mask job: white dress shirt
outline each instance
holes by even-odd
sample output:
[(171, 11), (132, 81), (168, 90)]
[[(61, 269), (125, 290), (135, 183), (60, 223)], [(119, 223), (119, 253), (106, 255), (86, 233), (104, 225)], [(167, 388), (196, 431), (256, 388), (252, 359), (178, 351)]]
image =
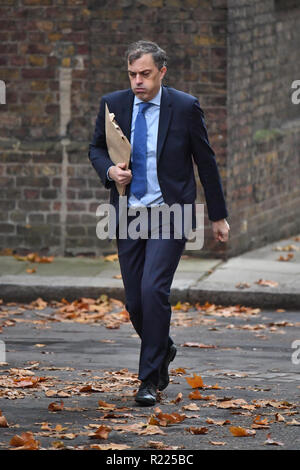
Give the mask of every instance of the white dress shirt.
[[(159, 91), (155, 97), (148, 102), (153, 104), (144, 113), (147, 126), (147, 160), (146, 164), (147, 178), (147, 191), (139, 200), (131, 191), (128, 200), (128, 206), (132, 206), (136, 207), (141, 206), (151, 206), (164, 204), (164, 202), (157, 176), (157, 142), (161, 99), (162, 89), (161, 86)], [(135, 122), (139, 109), (139, 105), (142, 101), (135, 95), (132, 114), (131, 135), (131, 147), (133, 147), (133, 143), (135, 126)], [(112, 180), (108, 175), (109, 168), (107, 174), (108, 179)]]

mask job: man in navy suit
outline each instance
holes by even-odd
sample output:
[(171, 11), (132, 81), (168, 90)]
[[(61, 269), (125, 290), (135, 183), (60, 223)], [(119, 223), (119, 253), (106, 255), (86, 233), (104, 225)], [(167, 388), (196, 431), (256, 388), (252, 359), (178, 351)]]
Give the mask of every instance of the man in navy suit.
[[(162, 85), (162, 81), (166, 73), (167, 54), (155, 43), (148, 41), (139, 41), (129, 46), (126, 56), (131, 89), (113, 92), (102, 97), (92, 142), (89, 148), (89, 158), (106, 188), (110, 189), (110, 202), (116, 208), (117, 218), (116, 236), (120, 266), (126, 295), (126, 306), (133, 325), (141, 339), (139, 370), (140, 386), (135, 398), (140, 405), (155, 405), (157, 390), (164, 390), (169, 383), (168, 367), (176, 354), (176, 348), (169, 334), (171, 311), (169, 298), (172, 281), (187, 239), (184, 232), (180, 238), (175, 236), (174, 219), (170, 224), (170, 238), (161, 238), (162, 226), (158, 226), (159, 238), (150, 236), (152, 209), (179, 204), (181, 208), (186, 204), (192, 205), (192, 228), (196, 227), (195, 214), (196, 186), (193, 164), (193, 159), (197, 167), (200, 180), (203, 185), (209, 218), (212, 222), (212, 230), (216, 241), (224, 242), (228, 240), (229, 226), (226, 220), (228, 215), (214, 153), (209, 143), (203, 112), (196, 97)], [(129, 168), (123, 163), (114, 164), (108, 154), (105, 135), (105, 106), (106, 102), (110, 112), (115, 114), (116, 121), (131, 143), (132, 150)], [(137, 238), (129, 236), (125, 238), (120, 236), (119, 194), (115, 182), (124, 185), (128, 213), (127, 224), (136, 218), (129, 211), (136, 208), (146, 209), (147, 227), (140, 227), (142, 235)]]

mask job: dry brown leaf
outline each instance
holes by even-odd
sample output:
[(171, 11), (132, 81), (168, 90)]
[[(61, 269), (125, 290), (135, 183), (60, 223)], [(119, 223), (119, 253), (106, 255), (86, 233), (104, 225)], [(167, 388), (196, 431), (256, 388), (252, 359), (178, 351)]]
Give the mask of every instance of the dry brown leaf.
[(54, 412), (58, 411), (62, 411), (64, 407), (64, 401), (63, 403), (62, 399), (60, 403), (56, 402), (53, 402), (49, 404), (48, 409), (49, 411)]
[(13, 381), (13, 386), (15, 387), (19, 387), (23, 388), (29, 387), (29, 388), (37, 386), (39, 383), (47, 380), (47, 378), (43, 377), (36, 377), (33, 376), (29, 377), (22, 377), (14, 378)]
[(111, 431), (111, 427), (103, 425), (102, 426), (101, 424), (95, 432), (96, 433), (89, 434), (89, 437), (95, 439), (107, 439), (109, 434)]
[[(26, 261), (42, 263), (49, 263), (53, 261), (54, 257), (52, 256), (48, 257), (44, 256), (40, 256), (36, 253), (30, 253), (25, 256), (15, 255), (14, 254), (14, 258), (20, 261)], [(29, 224), (28, 227), (30, 227)]]
[(241, 378), (244, 377), (248, 377), (248, 374), (247, 373), (239, 372), (225, 372), (224, 375), (227, 376), (237, 377)]
[(195, 411), (200, 409), (198, 405), (196, 403), (192, 403), (187, 405), (182, 406), (183, 411), (184, 410), (191, 411)]
[(204, 386), (204, 384), (201, 376), (198, 376), (198, 375), (194, 373), (192, 378), (188, 377), (185, 377), (186, 380), (189, 385), (193, 388), (203, 388)]
[(267, 434), (267, 440), (263, 443), (266, 445), (275, 445), (282, 446), (285, 444), (279, 441), (275, 441), (271, 438), (271, 434), (269, 434), (271, 433)]
[(186, 374), (186, 369), (184, 368), (178, 367), (180, 368), (174, 369), (173, 370), (176, 375), (177, 374)]
[(261, 285), (267, 287), (276, 287), (278, 286), (278, 282), (270, 280), (266, 280), (260, 279), (254, 283), (257, 283), (255, 284)]
[(36, 269), (34, 268), (27, 268), (26, 271), (27, 273), (32, 274), (36, 272)]
[(252, 401), (257, 409), (262, 407), (269, 406), (276, 408), (283, 409), (287, 409), (295, 407), (296, 405), (290, 403), (284, 400), (285, 401), (279, 401), (271, 399), (272, 400), (264, 399), (262, 399), (258, 400), (254, 400)]
[(51, 428), (48, 422), (42, 422), (41, 424), (41, 428), (42, 430), (51, 431)]
[(217, 346), (208, 344), (208, 345), (202, 343), (192, 342), (187, 342), (182, 345), (184, 347), (194, 347), (206, 349), (217, 348), (215, 347)]
[(12, 437), (10, 441), (10, 445), (14, 446), (15, 447), (20, 447), (24, 445), (24, 438), (22, 436), (16, 435)]
[(248, 405), (246, 401), (243, 399), (225, 399), (220, 401), (215, 405), (219, 408), (227, 409), (228, 408), (242, 408), (251, 410), (256, 408), (255, 407), (254, 405)]
[(126, 424), (122, 425), (117, 425), (113, 427), (113, 429), (121, 432), (122, 433), (133, 432), (139, 435), (158, 434), (165, 435), (165, 434), (157, 425), (153, 425), (149, 424), (150, 418), (148, 422), (149, 423), (145, 423), (141, 422), (130, 425)]
[(172, 310), (174, 311), (175, 310), (182, 311), (186, 312), (187, 311), (192, 307), (190, 303), (189, 302), (185, 302), (183, 303), (180, 301), (178, 301), (175, 306), (172, 306)]
[(91, 384), (88, 384), (84, 386), (79, 389), (79, 392), (83, 393), (88, 392), (99, 391), (94, 389), (93, 388)]
[(111, 261), (109, 262), (117, 261), (118, 259), (118, 253), (116, 253), (114, 254), (105, 256), (104, 259), (104, 261)]
[[(0, 255), (3, 256), (9, 256), (13, 255), (13, 250), (10, 248), (4, 248), (0, 251)], [(2, 299), (0, 299), (0, 303), (2, 303)]]
[(145, 428), (137, 432), (140, 435), (152, 435), (159, 434), (163, 435), (167, 434), (156, 425), (147, 425)]
[(260, 414), (253, 419), (252, 428), (255, 429), (265, 429), (269, 428), (269, 423), (267, 418), (263, 419), (262, 420)]
[(231, 426), (229, 429), (232, 434), (236, 437), (245, 437), (252, 436), (256, 434), (256, 431), (254, 430), (246, 429), (242, 427), (238, 426)]
[(170, 403), (172, 403), (176, 404), (180, 402), (181, 400), (182, 402), (183, 394), (180, 392), (179, 392), (174, 400), (171, 400)]
[(209, 400), (210, 398), (209, 396), (205, 396), (201, 395), (200, 391), (199, 390), (199, 389), (194, 390), (196, 391), (190, 392), (191, 393), (187, 396), (191, 399), (198, 400)]
[(42, 256), (39, 261), (41, 263), (49, 263), (53, 262), (54, 258), (54, 256), (45, 257), (47, 256)]
[(9, 426), (5, 417), (5, 416), (2, 415), (1, 410), (0, 412), (0, 428), (9, 427)]
[(24, 377), (25, 376), (33, 376), (36, 374), (33, 371), (24, 369), (11, 368), (10, 370), (9, 368), (9, 373), (12, 375), (16, 375)]
[(224, 387), (219, 386), (217, 382), (215, 385), (211, 386), (205, 386), (205, 388), (216, 389), (221, 389)]
[(221, 305), (218, 306), (207, 302), (203, 306), (198, 303), (195, 304), (195, 308), (205, 315), (211, 315), (219, 317), (230, 317), (232, 316), (241, 318), (249, 316), (257, 315), (260, 311), (260, 309), (256, 308), (255, 309), (239, 305), (225, 307)]
[(54, 429), (56, 432), (62, 432), (66, 430), (67, 428), (68, 427), (64, 427), (60, 424), (57, 424)]
[(48, 303), (41, 298), (40, 297), (33, 301), (29, 304), (31, 308), (38, 310), (42, 310), (46, 308), (47, 307)]
[(133, 418), (133, 415), (129, 413), (126, 413), (118, 414), (112, 411), (108, 411), (108, 412), (103, 414), (102, 417), (102, 419), (112, 419), (117, 420), (115, 419), (121, 418), (120, 422), (122, 422), (122, 420), (124, 420), (124, 422), (128, 421), (123, 419), (127, 418)]
[(226, 445), (226, 442), (222, 441), (210, 441), (209, 440), (210, 444), (215, 445)]
[(53, 448), (57, 449), (64, 448), (65, 446), (64, 442), (62, 441), (53, 441), (51, 445)]
[(116, 408), (116, 405), (115, 404), (111, 404), (101, 400), (99, 400), (98, 403), (99, 408), (111, 409), (112, 410)]
[(237, 284), (236, 283), (235, 287), (240, 289), (249, 288), (252, 286), (249, 283), (245, 282), (241, 282)]
[(141, 430), (147, 426), (147, 424), (142, 422), (138, 422), (140, 423), (135, 423), (131, 425), (125, 424), (121, 425), (117, 425), (113, 427), (114, 430), (119, 431), (122, 433), (133, 432), (138, 434)]
[(167, 426), (171, 424), (178, 423), (182, 421), (186, 418), (186, 415), (177, 413), (178, 412), (170, 413), (171, 414), (166, 413), (162, 413), (158, 407), (155, 412), (155, 416), (151, 415), (148, 421), (149, 423), (150, 424), (163, 426)]
[(91, 450), (92, 449), (103, 450), (123, 450), (130, 449), (130, 446), (123, 444), (110, 443), (108, 444), (94, 444), (90, 445)]
[(231, 424), (230, 420), (216, 420), (209, 418), (207, 418), (206, 421), (206, 423), (211, 424), (222, 426), (224, 425)]
[(259, 424), (255, 424), (254, 422), (251, 426), (252, 429), (269, 429), (270, 427), (269, 425)]
[(148, 447), (156, 449), (164, 449), (166, 448), (166, 444), (161, 441), (148, 441)]
[(68, 433), (66, 434), (62, 434), (59, 436), (63, 439), (73, 440), (74, 439), (79, 435), (77, 434), (72, 433)]
[(151, 415), (148, 420), (148, 424), (151, 425), (159, 425), (160, 423), (159, 418), (158, 420), (155, 416)]
[(17, 435), (13, 436), (11, 440), (10, 441), (10, 445), (14, 447), (16, 447), (20, 450), (36, 450), (40, 447), (40, 442), (35, 440), (32, 432), (24, 432), (20, 435), (22, 436)]
[(55, 390), (47, 390), (46, 389), (45, 394), (47, 397), (52, 397), (56, 395), (57, 395), (58, 392)]
[(294, 258), (294, 254), (290, 253), (289, 252), (286, 256), (282, 256), (282, 255), (277, 258), (278, 261), (289, 261)]
[(130, 317), (129, 312), (125, 309), (120, 312), (115, 314), (115, 318), (117, 318), (123, 321), (124, 322), (128, 322), (130, 321)]
[(204, 427), (189, 427), (184, 429), (186, 430), (186, 431), (191, 433), (192, 434), (196, 435), (205, 434), (208, 432), (208, 428)]
[(293, 421), (287, 422), (286, 421), (286, 425), (289, 425), (300, 426), (300, 422), (295, 419), (291, 420)]
[[(277, 246), (274, 248), (272, 249), (275, 251), (298, 251), (299, 249), (300, 248), (295, 245), (291, 244), (287, 244), (289, 245), (281, 246)], [(296, 241), (298, 241), (295, 238), (293, 239)]]

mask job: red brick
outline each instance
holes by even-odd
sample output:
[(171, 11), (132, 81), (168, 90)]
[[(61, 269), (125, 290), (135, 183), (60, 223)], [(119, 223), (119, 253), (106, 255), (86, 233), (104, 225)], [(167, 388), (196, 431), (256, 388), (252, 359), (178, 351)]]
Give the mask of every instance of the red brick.
[(22, 78), (27, 79), (48, 79), (55, 78), (55, 69), (51, 68), (33, 68), (35, 69), (29, 68), (23, 68), (22, 71)]

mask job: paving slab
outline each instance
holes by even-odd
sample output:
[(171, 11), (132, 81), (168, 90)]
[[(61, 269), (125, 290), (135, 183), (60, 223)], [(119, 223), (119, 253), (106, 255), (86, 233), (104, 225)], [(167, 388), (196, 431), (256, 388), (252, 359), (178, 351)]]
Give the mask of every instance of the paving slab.
[[(195, 256), (183, 255), (177, 268), (171, 288), (170, 300), (174, 302), (179, 300), (184, 301), (204, 303), (208, 301), (212, 303), (256, 305), (267, 308), (272, 307), (293, 309), (300, 308), (300, 240), (299, 236), (276, 242), (225, 261), (218, 259), (202, 259)], [(33, 263), (18, 261), (12, 256), (0, 256), (0, 298), (6, 301), (31, 301), (37, 297), (59, 300), (63, 297), (72, 300), (78, 297), (97, 297), (104, 293), (124, 301), (124, 292), (123, 283), (120, 277), (120, 267), (118, 261), (108, 262), (102, 257), (94, 258), (80, 257), (68, 258), (58, 257), (51, 263)], [(274, 281), (279, 284), (274, 287), (268, 287), (257, 284), (260, 279)], [(279, 256), (287, 256), (288, 252), (294, 256), (288, 261), (278, 261)], [(26, 268), (34, 266), (37, 271), (33, 274), (26, 273)], [(276, 247), (290, 248), (290, 251), (274, 251)]]

